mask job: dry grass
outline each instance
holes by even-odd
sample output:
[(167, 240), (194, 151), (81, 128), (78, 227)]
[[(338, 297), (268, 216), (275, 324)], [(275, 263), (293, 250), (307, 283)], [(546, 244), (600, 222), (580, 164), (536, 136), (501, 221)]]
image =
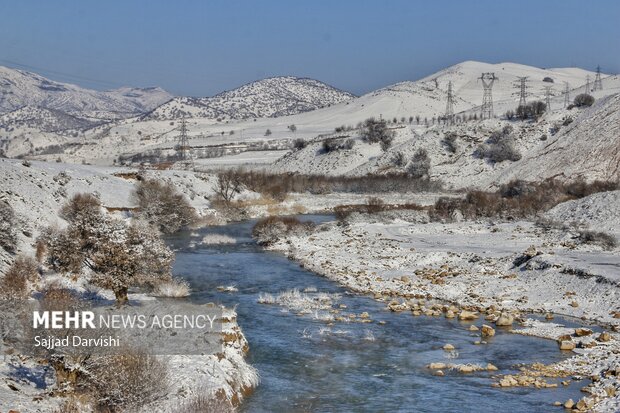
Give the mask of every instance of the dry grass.
[(167, 281), (160, 282), (155, 285), (153, 291), (153, 295), (160, 297), (178, 298), (185, 297), (189, 296), (191, 291), (189, 284), (186, 280), (179, 278), (174, 278)]
[(253, 228), (252, 234), (259, 244), (264, 245), (269, 245), (275, 243), (284, 236), (292, 233), (299, 234), (308, 234), (312, 232), (316, 226), (313, 222), (303, 222), (293, 217), (283, 217), (269, 216), (258, 221)]
[(343, 220), (353, 213), (371, 214), (375, 214), (386, 211), (403, 210), (413, 210), (420, 211), (429, 209), (414, 203), (396, 204), (387, 204), (377, 197), (370, 197), (365, 204), (356, 204), (338, 205), (333, 209), (335, 215), (338, 220)]
[(99, 406), (102, 410), (115, 411), (130, 411), (163, 397), (169, 389), (168, 376), (168, 366), (166, 362), (154, 356), (138, 350), (129, 349), (122, 354), (94, 358), (89, 360), (86, 367), (88, 374), (82, 384), (84, 390), (92, 393)]
[(235, 410), (229, 401), (223, 399), (213, 395), (206, 391), (204, 391), (194, 396), (182, 405), (175, 413), (233, 413)]
[(570, 200), (584, 197), (594, 193), (618, 189), (620, 185), (615, 182), (608, 182), (596, 181), (589, 183), (579, 181), (567, 183), (551, 179), (537, 183), (516, 180), (501, 186), (497, 192), (469, 191), (464, 198), (440, 198), (430, 210), (430, 219), (450, 221), (458, 209), (464, 218), (473, 219), (480, 217), (513, 218), (530, 218), (548, 210), (560, 203)]

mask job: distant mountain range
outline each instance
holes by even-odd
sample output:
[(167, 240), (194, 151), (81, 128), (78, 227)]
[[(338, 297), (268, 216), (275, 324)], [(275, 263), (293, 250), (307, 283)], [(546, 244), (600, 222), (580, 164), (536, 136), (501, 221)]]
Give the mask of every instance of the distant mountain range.
[(127, 87), (108, 91), (98, 91), (87, 89), (74, 85), (53, 81), (34, 73), (0, 66), (0, 113), (12, 111), (26, 107), (35, 107), (58, 111), (82, 118), (94, 120), (109, 120), (136, 116), (149, 111), (171, 99), (172, 95), (158, 87), (148, 88), (131, 88)]
[(200, 98), (178, 97), (160, 106), (143, 117), (146, 120), (170, 120), (182, 118), (207, 118), (221, 121), (287, 116), (314, 110), (353, 99), (355, 96), (313, 79), (286, 76), (269, 78), (249, 83), (233, 90), (224, 92), (212, 97)]

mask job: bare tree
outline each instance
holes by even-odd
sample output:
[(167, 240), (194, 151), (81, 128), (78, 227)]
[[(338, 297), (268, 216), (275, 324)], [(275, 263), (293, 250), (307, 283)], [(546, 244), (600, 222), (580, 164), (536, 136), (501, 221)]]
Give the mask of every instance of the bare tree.
[(217, 174), (218, 180), (217, 186), (215, 188), (216, 195), (222, 199), (227, 205), (232, 201), (235, 195), (240, 193), (243, 189), (243, 184), (241, 179), (241, 175), (236, 171), (232, 169), (224, 171)]

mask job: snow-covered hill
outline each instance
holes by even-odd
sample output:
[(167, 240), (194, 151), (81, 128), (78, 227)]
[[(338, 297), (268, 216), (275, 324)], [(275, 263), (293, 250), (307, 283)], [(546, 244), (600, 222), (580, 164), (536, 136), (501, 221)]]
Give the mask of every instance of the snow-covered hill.
[(242, 119), (286, 116), (306, 112), (336, 104), (354, 98), (352, 94), (337, 89), (317, 80), (289, 76), (268, 78), (250, 83), (233, 90), (223, 92), (213, 97), (201, 98), (179, 97), (171, 100), (144, 116), (144, 119), (169, 120), (184, 118), (205, 118), (221, 120)]
[(34, 73), (0, 66), (0, 112), (9, 112), (26, 106), (39, 107), (66, 112), (77, 117), (99, 119), (114, 119), (135, 116), (146, 112), (169, 100), (172, 96), (161, 88), (132, 88), (126, 87), (114, 90), (104, 91), (98, 91), (87, 89), (74, 85), (53, 81)]
[[(352, 149), (327, 152), (322, 150), (322, 142), (318, 140), (301, 149), (290, 153), (276, 161), (271, 169), (275, 171), (333, 175), (361, 175), (392, 172), (403, 172), (404, 168), (396, 164), (395, 159), (400, 153), (407, 163), (420, 148), (426, 150), (431, 160), (431, 178), (443, 181), (448, 187), (457, 188), (477, 187), (482, 188), (493, 188), (512, 179), (521, 179), (536, 181), (551, 178), (570, 180), (620, 180), (620, 93), (598, 100), (593, 107), (586, 109), (561, 110), (547, 114), (537, 121), (525, 121), (494, 119), (464, 123), (450, 127), (436, 125), (423, 129), (406, 125), (392, 127), (396, 134), (392, 147), (386, 152), (381, 151), (378, 144), (370, 145), (361, 141), (357, 129), (342, 133), (356, 140)], [(521, 157), (518, 161), (492, 162), (477, 155), (475, 150), (493, 133), (507, 126), (513, 129), (510, 134)], [(442, 138), (451, 133), (456, 135), (456, 148), (454, 152), (448, 150)]]
[(40, 107), (26, 106), (7, 113), (0, 114), (0, 132), (15, 132), (16, 129), (23, 129), (27, 128), (44, 132), (68, 132), (85, 130), (99, 124), (99, 122), (75, 116), (59, 110), (51, 109)]

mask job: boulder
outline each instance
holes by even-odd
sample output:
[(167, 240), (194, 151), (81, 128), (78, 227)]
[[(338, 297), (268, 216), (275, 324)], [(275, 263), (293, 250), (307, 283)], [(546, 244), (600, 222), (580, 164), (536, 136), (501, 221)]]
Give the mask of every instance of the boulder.
[(611, 340), (611, 336), (609, 332), (603, 331), (605, 332), (600, 333), (600, 334), (597, 338), (598, 341), (603, 342), (608, 342)]
[(443, 346), (443, 350), (450, 351), (455, 350), (455, 347), (451, 344), (446, 344)]
[(495, 329), (492, 328), (492, 327), (485, 324), (483, 324), (481, 329), (481, 333), (482, 337), (491, 337), (495, 335)]
[(566, 340), (562, 341), (560, 341), (559, 346), (560, 350), (571, 350), (575, 349), (576, 346), (574, 342)]
[(498, 326), (510, 326), (514, 323), (514, 318), (511, 314), (503, 312), (500, 316), (496, 322), (497, 327)]
[(575, 335), (579, 337), (587, 336), (592, 334), (593, 332), (592, 330), (585, 328), (576, 328), (575, 331)]
[(474, 320), (478, 318), (478, 314), (475, 312), (464, 310), (462, 310), (459, 314), (458, 318), (461, 320)]

